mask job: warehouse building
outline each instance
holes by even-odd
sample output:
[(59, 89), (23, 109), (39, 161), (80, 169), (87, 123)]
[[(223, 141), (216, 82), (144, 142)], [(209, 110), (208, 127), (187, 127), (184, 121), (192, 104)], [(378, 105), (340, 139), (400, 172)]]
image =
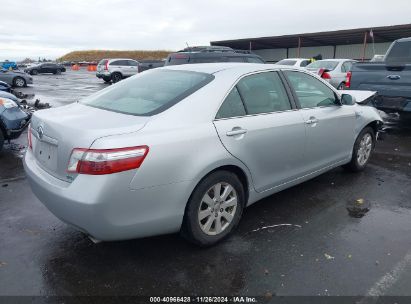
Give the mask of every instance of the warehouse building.
[(227, 46), (235, 49), (246, 50), (250, 50), (264, 58), (268, 62), (276, 62), (285, 58), (310, 58), (321, 55), (323, 59), (336, 58), (349, 58), (359, 60), (370, 60), (375, 55), (384, 55), (394, 40), (406, 37), (411, 37), (411, 24), (405, 24), (403, 25), (388, 26), (369, 28), (364, 28), (334, 31), (311, 33), (266, 37), (241, 39), (220, 41), (212, 41), (211, 45)]

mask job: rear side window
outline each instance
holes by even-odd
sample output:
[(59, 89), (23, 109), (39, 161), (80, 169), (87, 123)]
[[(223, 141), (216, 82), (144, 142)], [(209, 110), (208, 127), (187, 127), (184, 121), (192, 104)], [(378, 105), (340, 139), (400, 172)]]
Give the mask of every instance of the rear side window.
[(311, 62), (308, 60), (304, 60), (300, 63), (300, 67), (305, 67)]
[(117, 66), (128, 66), (128, 60), (118, 60), (111, 62), (110, 65)]
[(297, 61), (295, 60), (282, 60), (276, 63), (279, 65), (286, 65), (291, 66), (295, 65)]
[(290, 71), (285, 71), (286, 76), (288, 78), (302, 108), (312, 108), (326, 106), (330, 106), (338, 104), (337, 98), (333, 90), (319, 80), (312, 76), (302, 72)]
[(151, 70), (134, 77), (124, 80), (117, 84), (102, 90), (80, 101), (80, 103), (90, 106), (115, 112), (140, 116), (150, 116), (164, 111), (201, 88), (213, 80), (214, 76), (210, 74), (187, 71), (157, 70)]
[(276, 72), (266, 72), (247, 76), (240, 80), (237, 86), (244, 103), (247, 114), (251, 114), (268, 113), (272, 112), (290, 110), (291, 106), (286, 91), (280, 78)]
[(227, 62), (245, 62), (244, 59), (244, 57), (238, 56), (234, 57), (227, 57)]
[(217, 120), (219, 118), (225, 118), (242, 116), (246, 115), (246, 112), (242, 101), (239, 93), (237, 87), (234, 87), (228, 95), (224, 101), (221, 107), (216, 116)]

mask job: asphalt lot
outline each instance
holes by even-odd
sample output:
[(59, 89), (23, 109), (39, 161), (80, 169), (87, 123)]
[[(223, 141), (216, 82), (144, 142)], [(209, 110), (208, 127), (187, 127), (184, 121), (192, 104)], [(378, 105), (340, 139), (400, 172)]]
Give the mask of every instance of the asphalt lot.
[[(0, 153), (0, 295), (56, 296), (121, 295), (248, 295), (252, 296), (319, 295), (363, 296), (368, 295), (411, 295), (411, 124), (392, 119), (383, 140), (378, 143), (376, 151), (367, 170), (358, 174), (348, 173), (338, 168), (312, 180), (262, 200), (247, 209), (236, 233), (228, 240), (212, 248), (200, 249), (188, 244), (176, 234), (137, 240), (94, 244), (84, 235), (59, 221), (33, 195), (24, 176), (21, 160), (26, 142), (24, 136)], [(25, 93), (35, 92), (36, 97), (55, 106), (69, 103), (107, 86), (91, 72), (68, 72), (61, 75), (34, 75), (34, 86), (24, 89)], [(360, 198), (371, 204), (370, 210), (362, 219), (348, 216), (346, 205)], [(266, 227), (281, 224), (293, 224), (286, 226)]]

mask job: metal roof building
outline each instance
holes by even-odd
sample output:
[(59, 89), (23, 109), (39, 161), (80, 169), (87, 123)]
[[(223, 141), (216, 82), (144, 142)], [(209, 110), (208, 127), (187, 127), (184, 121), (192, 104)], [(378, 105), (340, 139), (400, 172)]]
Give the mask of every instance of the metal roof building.
[(217, 41), (211, 41), (211, 45), (227, 46), (235, 49), (250, 50), (259, 55), (269, 62), (275, 62), (285, 58), (310, 58), (321, 54), (323, 59), (330, 58), (350, 58), (360, 60), (369, 60), (376, 54), (384, 54), (392, 42), (397, 39), (407, 37), (411, 37), (411, 24), (406, 24), (402, 25), (386, 26), (370, 28), (362, 28), (345, 30), (277, 36)]

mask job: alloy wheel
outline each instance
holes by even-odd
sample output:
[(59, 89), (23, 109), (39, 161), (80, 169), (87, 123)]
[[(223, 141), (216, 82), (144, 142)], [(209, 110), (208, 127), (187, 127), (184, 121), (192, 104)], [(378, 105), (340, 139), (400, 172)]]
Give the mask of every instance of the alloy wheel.
[(357, 160), (359, 165), (364, 166), (367, 162), (370, 156), (372, 150), (373, 142), (372, 136), (368, 133), (366, 133), (361, 140), (359, 146), (357, 154)]
[(238, 196), (233, 186), (224, 182), (220, 182), (211, 187), (204, 195), (200, 204), (198, 211), (198, 220), (201, 230), (208, 235), (217, 235), (219, 234), (229, 227), (233, 220), (237, 209), (238, 201)]

